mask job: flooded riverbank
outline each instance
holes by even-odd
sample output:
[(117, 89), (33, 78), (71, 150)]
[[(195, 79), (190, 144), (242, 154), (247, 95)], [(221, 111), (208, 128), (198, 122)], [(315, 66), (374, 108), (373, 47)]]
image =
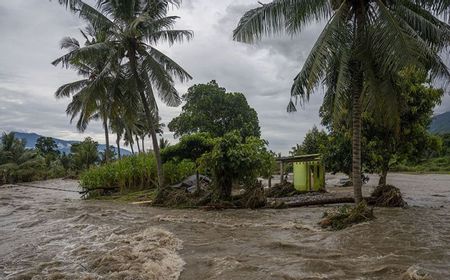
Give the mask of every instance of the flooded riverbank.
[[(325, 208), (317, 207), (276, 210), (232, 210), (207, 212), (198, 210), (174, 210), (136, 206), (104, 201), (81, 201), (76, 191), (76, 182), (59, 180), (42, 182), (38, 185), (51, 189), (34, 188), (22, 186), (0, 187), (0, 279), (283, 279), (403, 279), (411, 279), (416, 274), (427, 273), (434, 279), (450, 279), (450, 175), (415, 175), (393, 174), (388, 181), (400, 187), (411, 207), (407, 209), (375, 209), (377, 220), (337, 232), (323, 231), (317, 224)], [(367, 193), (371, 187), (365, 187)]]

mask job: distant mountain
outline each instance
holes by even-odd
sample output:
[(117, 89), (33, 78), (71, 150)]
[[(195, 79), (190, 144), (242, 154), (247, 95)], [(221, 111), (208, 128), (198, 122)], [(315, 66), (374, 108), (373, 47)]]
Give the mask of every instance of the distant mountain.
[(446, 133), (450, 133), (450, 111), (439, 115), (434, 116), (432, 120), (432, 122), (429, 128), (429, 132), (438, 134), (437, 133), (441, 134)]
[[(29, 148), (34, 148), (38, 138), (43, 136), (35, 133), (33, 133), (14, 132), (16, 138), (25, 140), (26, 142), (26, 147)], [(56, 143), (58, 147), (58, 150), (62, 153), (70, 154), (70, 149), (73, 144), (81, 142), (79, 141), (63, 140), (61, 139), (53, 138)], [(98, 149), (99, 152), (103, 152), (105, 150), (106, 146), (107, 145), (101, 144), (99, 144)], [(121, 149), (121, 154), (124, 155), (130, 155), (131, 153), (130, 151), (123, 149)]]

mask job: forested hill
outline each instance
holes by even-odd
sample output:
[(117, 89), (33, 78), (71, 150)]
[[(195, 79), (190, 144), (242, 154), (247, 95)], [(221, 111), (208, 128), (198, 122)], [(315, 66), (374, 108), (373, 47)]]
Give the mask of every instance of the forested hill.
[[(40, 135), (35, 133), (13, 132), (15, 133), (15, 137), (19, 139), (24, 139), (26, 142), (26, 147), (29, 148), (34, 148), (37, 140), (37, 139), (43, 135)], [(70, 154), (70, 148), (74, 143), (78, 143), (80, 141), (65, 140), (54, 138), (53, 138), (56, 143), (58, 146), (58, 150), (62, 153)], [(99, 152), (103, 152), (105, 150), (106, 146), (107, 145), (101, 144), (99, 144), (98, 149)], [(127, 155), (131, 154), (129, 150), (121, 149), (121, 154), (123, 155)]]
[(446, 133), (450, 133), (450, 110), (449, 112), (445, 112), (445, 113), (434, 116), (431, 124), (429, 128), (429, 131), (433, 133), (437, 133), (441, 134)]

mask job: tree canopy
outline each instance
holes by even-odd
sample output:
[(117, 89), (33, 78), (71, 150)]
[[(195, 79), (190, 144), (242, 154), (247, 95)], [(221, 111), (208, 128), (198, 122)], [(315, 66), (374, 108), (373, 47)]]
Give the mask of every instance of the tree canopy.
[(206, 84), (198, 84), (189, 88), (187, 93), (183, 97), (185, 104), (182, 108), (182, 113), (168, 124), (168, 128), (178, 136), (200, 132), (208, 133), (213, 137), (221, 137), (227, 133), (236, 130), (244, 137), (254, 136), (260, 137), (260, 130), (258, 116), (255, 110), (249, 106), (244, 94), (236, 92), (232, 93), (226, 92), (225, 88), (220, 87), (216, 81), (212, 81)]

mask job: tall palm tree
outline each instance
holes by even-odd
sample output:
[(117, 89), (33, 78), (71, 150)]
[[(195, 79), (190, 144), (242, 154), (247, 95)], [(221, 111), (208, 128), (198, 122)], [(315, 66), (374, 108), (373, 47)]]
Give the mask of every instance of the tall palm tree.
[[(56, 66), (61, 63), (63, 67), (74, 68), (83, 79), (63, 85), (56, 90), (55, 95), (57, 98), (72, 97), (72, 101), (67, 106), (66, 112), (71, 118), (71, 122), (78, 117), (76, 125), (77, 129), (82, 132), (86, 129), (90, 121), (101, 119), (104, 128), (106, 145), (105, 160), (109, 162), (109, 118), (114, 102), (118, 102), (114, 96), (119, 90), (120, 75), (111, 71), (108, 72), (104, 71), (106, 63), (105, 61), (106, 57), (104, 53), (95, 53), (88, 55), (75, 55), (81, 47), (79, 42), (75, 38), (65, 37), (61, 42), (61, 48), (67, 49), (70, 53), (56, 59), (52, 64)], [(100, 42), (105, 42), (107, 39), (107, 33), (90, 26), (86, 30), (81, 32), (86, 40), (85, 45), (88, 48)]]
[(310, 94), (323, 83), (327, 89), (327, 101), (337, 105), (350, 99), (352, 115), (352, 177), (356, 204), (362, 200), (361, 159), (361, 129), (362, 99), (366, 96), (384, 96), (379, 92), (379, 83), (392, 79), (400, 70), (409, 65), (425, 69), (431, 69), (430, 73), (433, 78), (443, 78), (448, 79), (450, 75), (447, 68), (439, 56), (439, 52), (448, 44), (450, 36), (450, 26), (435, 16), (442, 14), (447, 15), (450, 10), (450, 2), (446, 0), (275, 0), (270, 3), (264, 4), (245, 13), (234, 32), (234, 40), (251, 43), (265, 35), (271, 35), (282, 32), (286, 32), (292, 35), (301, 32), (306, 24), (327, 20), (327, 24), (314, 45), (300, 72), (295, 78), (291, 90), (291, 101), (288, 106), (288, 111), (296, 111), (297, 101), (301, 104), (309, 100)]
[(162, 165), (155, 128), (152, 121), (152, 109), (157, 113), (157, 107), (154, 92), (155, 90), (163, 102), (169, 106), (178, 106), (181, 102), (179, 95), (174, 86), (174, 77), (183, 82), (192, 78), (185, 70), (155, 47), (160, 42), (174, 43), (192, 39), (193, 33), (189, 30), (174, 30), (174, 25), (178, 17), (166, 15), (170, 6), (178, 7), (182, 0), (138, 0), (132, 1), (98, 0), (95, 7), (91, 6), (80, 0), (59, 0), (60, 3), (65, 5), (95, 27), (105, 28), (111, 36), (109, 42), (95, 44), (87, 48), (78, 50), (77, 52), (89, 54), (96, 50), (103, 50), (109, 54), (108, 67), (112, 67), (118, 62), (125, 68), (130, 80), (129, 89), (131, 94), (137, 94), (137, 98), (141, 100), (149, 126), (157, 165), (159, 186), (164, 186)]

